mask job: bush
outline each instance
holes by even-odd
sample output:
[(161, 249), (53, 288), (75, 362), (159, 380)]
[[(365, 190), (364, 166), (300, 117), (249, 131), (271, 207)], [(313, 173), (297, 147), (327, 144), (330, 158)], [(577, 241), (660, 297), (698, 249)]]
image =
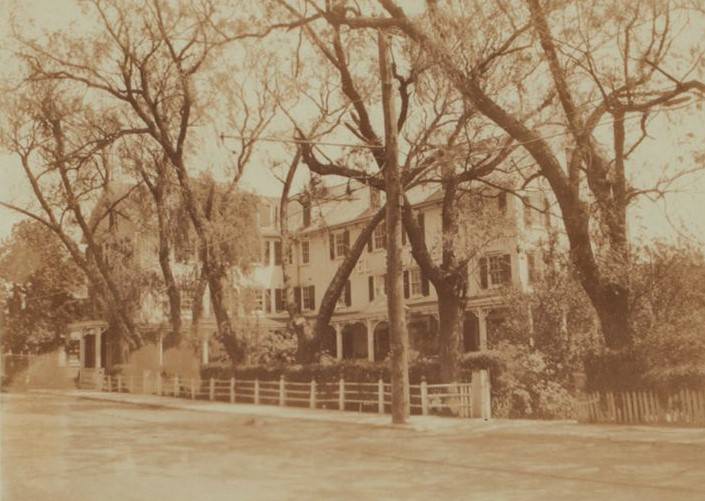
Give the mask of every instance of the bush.
[[(288, 380), (298, 382), (308, 382), (313, 379), (319, 382), (335, 382), (342, 378), (347, 381), (364, 382), (390, 381), (389, 366), (387, 362), (371, 362), (364, 360), (346, 360), (332, 363), (321, 363), (305, 365), (267, 365), (233, 366), (225, 364), (211, 364), (203, 367), (201, 373), (203, 378), (230, 379), (228, 378), (271, 380), (278, 379), (283, 375)], [(468, 381), (473, 370), (488, 369), (493, 378), (497, 378), (503, 369), (503, 362), (500, 354), (491, 351), (466, 354), (461, 360), (461, 380)], [(419, 384), (424, 378), (428, 383), (435, 384), (440, 382), (440, 369), (437, 357), (416, 358), (409, 366), (410, 384)]]

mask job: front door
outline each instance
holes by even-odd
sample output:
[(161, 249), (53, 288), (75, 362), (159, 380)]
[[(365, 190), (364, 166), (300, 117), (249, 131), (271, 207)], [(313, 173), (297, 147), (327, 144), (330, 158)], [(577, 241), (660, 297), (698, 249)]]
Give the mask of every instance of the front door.
[(96, 354), (96, 336), (93, 334), (88, 334), (84, 336), (84, 368), (95, 368)]

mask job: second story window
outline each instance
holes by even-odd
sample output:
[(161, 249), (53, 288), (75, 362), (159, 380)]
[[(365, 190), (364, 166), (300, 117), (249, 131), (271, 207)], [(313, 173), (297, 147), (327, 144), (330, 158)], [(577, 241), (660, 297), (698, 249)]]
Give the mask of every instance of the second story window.
[(508, 254), (499, 254), (480, 258), (480, 284), (483, 289), (510, 285), (512, 280), (511, 261), (511, 256)]
[(282, 263), (282, 245), (281, 241), (274, 241), (274, 264), (277, 265), (281, 265)]
[(349, 307), (352, 305), (351, 288), (351, 281), (347, 279), (343, 290), (338, 298), (337, 307), (342, 308)]
[(386, 231), (386, 225), (385, 221), (381, 221), (376, 227), (373, 235), (373, 239), (374, 249), (386, 249), (387, 234)]
[(303, 240), (300, 242), (301, 258), (301, 264), (309, 264), (310, 260), (310, 247), (309, 240)]
[(330, 258), (333, 259), (346, 256), (348, 252), (349, 248), (350, 235), (348, 230), (345, 230), (329, 234), (329, 248)]
[(269, 266), (271, 261), (270, 256), (271, 251), (270, 250), (270, 242), (269, 240), (265, 240), (264, 242), (263, 240), (263, 265), (265, 266)]
[(266, 203), (261, 203), (259, 206), (259, 225), (262, 227), (268, 227), (272, 225), (272, 215), (271, 206)]

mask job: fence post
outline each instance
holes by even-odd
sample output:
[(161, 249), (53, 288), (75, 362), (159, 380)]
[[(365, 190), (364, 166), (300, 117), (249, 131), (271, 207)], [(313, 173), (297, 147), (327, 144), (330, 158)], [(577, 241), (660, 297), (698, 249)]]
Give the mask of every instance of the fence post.
[(157, 394), (161, 397), (163, 393), (162, 376), (160, 372), (157, 376)]
[(422, 415), (428, 415), (428, 391), (427, 382), (425, 378), (426, 377), (422, 377), (421, 386), (420, 384), (421, 399)]
[(117, 375), (117, 392), (120, 393), (122, 392), (122, 377), (119, 373), (119, 375)]
[(177, 397), (178, 397), (180, 393), (179, 388), (179, 379), (178, 375), (175, 375), (174, 378), (173, 384), (173, 388), (174, 396)]
[(215, 398), (215, 382), (214, 378), (211, 377), (209, 381), (209, 400), (213, 401)]
[(339, 383), (339, 410), (344, 410), (345, 406), (345, 383), (343, 378), (340, 378)]
[(279, 399), (278, 397), (279, 402), (279, 406), (284, 406), (285, 404), (285, 382), (284, 375), (280, 375), (279, 386)]
[(472, 372), (471, 386), (472, 400), (473, 405), (472, 414), (473, 417), (479, 417), (486, 420), (491, 418), (491, 405), (490, 400), (491, 396), (488, 371), (485, 369)]
[(384, 414), (384, 384), (383, 379), (380, 378), (378, 381), (378, 413), (380, 414)]
[(107, 378), (107, 392), (111, 392), (112, 390), (112, 380), (110, 375), (108, 375)]
[(259, 388), (259, 381), (257, 377), (254, 382), (254, 402), (256, 405), (260, 403)]
[(312, 409), (316, 409), (316, 381), (312, 378), (310, 385), (309, 407)]
[(128, 392), (130, 393), (134, 393), (134, 376), (135, 375), (131, 374), (128, 379)]
[(230, 403), (235, 403), (235, 378), (231, 376), (230, 383)]
[(191, 399), (194, 400), (196, 395), (196, 391), (194, 378), (191, 378), (190, 383), (190, 391)]
[(97, 372), (96, 371), (94, 378), (95, 387), (96, 391), (102, 391), (102, 376)]

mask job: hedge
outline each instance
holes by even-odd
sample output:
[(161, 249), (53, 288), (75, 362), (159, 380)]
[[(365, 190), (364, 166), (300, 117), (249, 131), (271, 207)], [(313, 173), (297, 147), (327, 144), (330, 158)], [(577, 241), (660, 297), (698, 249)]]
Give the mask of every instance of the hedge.
[[(202, 367), (201, 372), (202, 378), (228, 379), (232, 377), (249, 380), (274, 380), (284, 376), (287, 381), (306, 382), (313, 380), (321, 383), (338, 381), (341, 377), (347, 381), (362, 382), (390, 381), (389, 366), (387, 362), (371, 362), (364, 360), (345, 360), (329, 364), (287, 365), (272, 366), (242, 365), (235, 366), (218, 364), (210, 364)], [(468, 381), (473, 370), (488, 369), (493, 379), (504, 370), (505, 365), (500, 354), (494, 351), (464, 353), (461, 359), (461, 381)], [(440, 383), (440, 367), (437, 357), (419, 358), (411, 363), (409, 369), (410, 384), (419, 384), (423, 378), (430, 384)]]

